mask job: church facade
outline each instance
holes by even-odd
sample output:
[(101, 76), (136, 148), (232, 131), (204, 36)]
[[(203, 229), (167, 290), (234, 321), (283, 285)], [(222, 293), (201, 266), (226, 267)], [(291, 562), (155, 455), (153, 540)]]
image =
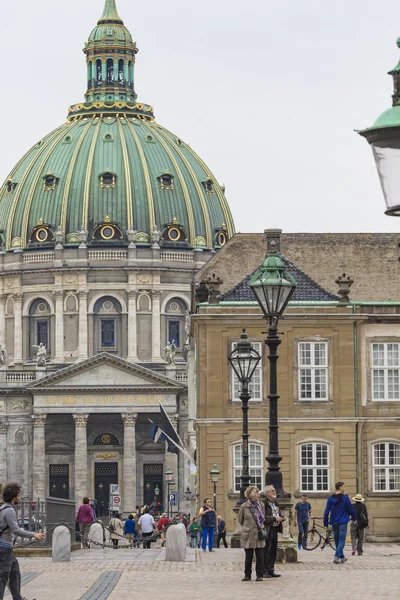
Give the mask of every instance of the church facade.
[(224, 191), (201, 158), (182, 139), (156, 123), (152, 107), (137, 100), (133, 71), (138, 49), (118, 13), (114, 0), (106, 0), (104, 12), (85, 44), (87, 87), (84, 102), (70, 106), (66, 122), (37, 142), (13, 168), (0, 190), (0, 482), (12, 479), (21, 482), (23, 495), (35, 498), (50, 496), (75, 499), (77, 504), (85, 494), (97, 498), (99, 508), (107, 511), (110, 484), (119, 484), (123, 512), (134, 510), (136, 505), (159, 499), (166, 505), (165, 468), (172, 468), (177, 491), (191, 487), (188, 460), (166, 451), (164, 443), (154, 443), (149, 436), (161, 403), (169, 414), (188, 450), (193, 453), (195, 445), (193, 422), (195, 408), (188, 405), (187, 382), (187, 353), (192, 281), (196, 273), (234, 233), (234, 225)]

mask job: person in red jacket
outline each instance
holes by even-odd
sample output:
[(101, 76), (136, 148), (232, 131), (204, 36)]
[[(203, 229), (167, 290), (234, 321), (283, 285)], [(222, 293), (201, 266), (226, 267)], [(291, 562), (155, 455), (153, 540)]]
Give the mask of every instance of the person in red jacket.
[(160, 519), (158, 520), (157, 524), (157, 528), (159, 532), (161, 532), (162, 547), (165, 546), (165, 536), (166, 536), (165, 532), (163, 532), (164, 527), (168, 524), (169, 520), (167, 517), (166, 513), (163, 513)]
[(83, 504), (79, 507), (76, 519), (78, 523), (80, 528), (81, 538), (81, 549), (89, 548), (88, 540), (88, 536), (91, 525), (93, 522), (93, 513), (92, 508), (89, 503), (90, 501), (88, 497), (83, 497)]

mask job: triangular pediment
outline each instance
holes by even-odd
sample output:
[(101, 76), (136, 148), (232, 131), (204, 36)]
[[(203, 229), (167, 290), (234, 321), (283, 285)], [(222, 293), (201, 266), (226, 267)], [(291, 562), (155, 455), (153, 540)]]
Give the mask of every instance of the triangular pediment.
[(163, 389), (176, 393), (182, 386), (175, 380), (143, 367), (106, 353), (102, 353), (88, 359), (62, 369), (43, 378), (28, 387), (35, 390), (54, 389), (63, 389), (67, 388), (74, 389), (95, 388), (99, 389), (114, 388), (125, 388), (130, 390)]

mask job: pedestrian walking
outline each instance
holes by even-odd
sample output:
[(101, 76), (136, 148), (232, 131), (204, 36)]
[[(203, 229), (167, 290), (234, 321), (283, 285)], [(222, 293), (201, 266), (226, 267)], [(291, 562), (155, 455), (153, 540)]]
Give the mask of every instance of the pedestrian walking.
[(89, 503), (90, 499), (87, 497), (83, 497), (83, 504), (79, 507), (76, 519), (79, 525), (80, 530), (81, 542), (81, 549), (85, 549), (89, 548), (88, 539), (89, 532), (91, 525), (93, 522), (93, 512), (92, 508)]
[(312, 507), (308, 500), (307, 494), (301, 494), (301, 500), (297, 502), (294, 508), (294, 516), (293, 523), (294, 527), (298, 527), (298, 550), (302, 550), (302, 547), (307, 548), (307, 542), (308, 526), (312, 511)]
[(217, 540), (217, 548), (220, 548), (221, 539), (223, 543), (225, 548), (229, 547), (226, 541), (226, 523), (219, 514), (217, 517), (217, 533), (218, 531)]
[(143, 549), (151, 549), (151, 542), (145, 539), (150, 537), (156, 529), (156, 524), (153, 516), (149, 514), (149, 509), (147, 506), (144, 511), (138, 522), (138, 526), (143, 538)]
[(113, 517), (111, 517), (109, 525), (110, 537), (111, 542), (112, 540), (113, 548), (118, 550), (119, 541), (123, 536), (123, 524), (118, 513), (119, 512), (115, 512)]
[(281, 512), (278, 504), (276, 500), (277, 495), (274, 486), (270, 485), (265, 488), (265, 497), (263, 501), (265, 509), (265, 525), (267, 532), (267, 537), (264, 549), (264, 578), (274, 578), (282, 576), (275, 572), (275, 564), (277, 551), (278, 537), (278, 533), (282, 533), (282, 523), (285, 519), (284, 515)]
[(264, 506), (259, 500), (260, 496), (258, 488), (254, 486), (249, 486), (245, 491), (245, 496), (247, 500), (241, 505), (238, 515), (238, 523), (242, 526), (241, 537), (241, 544), (245, 551), (245, 562), (244, 577), (242, 581), (251, 581), (253, 556), (256, 555), (256, 581), (263, 581), (264, 563), (264, 554), (265, 540), (260, 538), (259, 532), (263, 530), (265, 517)]
[(124, 527), (124, 534), (130, 546), (133, 547), (136, 530), (134, 518), (132, 514), (125, 520)]
[(166, 526), (169, 522), (169, 520), (166, 514), (167, 513), (162, 513), (162, 517), (158, 520), (157, 525), (157, 530), (160, 532), (161, 536), (160, 535), (162, 543), (160, 547), (164, 547), (166, 542), (166, 531), (164, 530)]
[(369, 524), (368, 519), (368, 514), (364, 499), (361, 494), (355, 494), (357, 495), (351, 499), (355, 502), (352, 505), (357, 515), (357, 522), (352, 521), (350, 524), (350, 528), (352, 547), (352, 555), (358, 554), (359, 556), (363, 554), (363, 545), (365, 537), (365, 531)]
[(352, 519), (357, 524), (357, 515), (347, 494), (345, 494), (345, 486), (344, 482), (340, 481), (335, 484), (336, 493), (328, 497), (323, 519), (325, 528), (328, 528), (329, 523), (332, 527), (336, 548), (334, 560), (334, 564), (340, 564), (348, 561), (343, 552), (347, 533), (348, 522)]
[(13, 547), (16, 537), (31, 538), (41, 541), (45, 539), (45, 534), (31, 532), (19, 527), (15, 510), (15, 508), (21, 500), (20, 487), (18, 483), (13, 482), (6, 483), (3, 489), (3, 497), (4, 503), (0, 508), (0, 600), (3, 600), (6, 588), (8, 586), (13, 600), (28, 600), (21, 596), (21, 576), (18, 561), (13, 552)]
[(202, 546), (203, 552), (206, 552), (207, 540), (208, 538), (208, 548), (210, 552), (213, 552), (213, 538), (214, 532), (216, 525), (216, 511), (211, 507), (211, 498), (204, 498), (204, 505), (200, 508), (199, 515), (201, 519), (200, 523), (202, 531)]

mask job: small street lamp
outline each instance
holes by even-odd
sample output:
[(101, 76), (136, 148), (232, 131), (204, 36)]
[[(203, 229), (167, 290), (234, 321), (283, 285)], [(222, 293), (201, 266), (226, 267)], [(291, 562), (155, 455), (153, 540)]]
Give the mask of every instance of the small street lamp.
[(227, 358), (234, 371), (240, 383), (240, 391), (239, 395), (242, 405), (242, 472), (240, 478), (240, 494), (237, 505), (241, 505), (245, 500), (244, 492), (250, 484), (249, 461), (248, 438), (249, 438), (248, 429), (248, 403), (251, 396), (249, 392), (249, 384), (251, 381), (255, 370), (261, 358), (260, 354), (254, 349), (246, 333), (246, 329), (243, 328), (240, 339), (233, 350)]
[(214, 505), (214, 509), (216, 512), (216, 486), (218, 482), (219, 478), (220, 472), (217, 468), (217, 464), (215, 463), (214, 463), (213, 467), (210, 471), (210, 475), (213, 486)]
[(187, 501), (191, 500), (192, 494), (191, 490), (190, 489), (188, 485), (187, 488), (185, 492), (184, 491), (185, 500)]
[(254, 293), (268, 323), (268, 335), (265, 341), (269, 349), (268, 359), (270, 364), (269, 375), (269, 453), (266, 459), (269, 465), (266, 477), (266, 485), (274, 485), (278, 496), (288, 496), (283, 488), (283, 482), (279, 464), (282, 459), (279, 453), (278, 440), (278, 415), (277, 362), (278, 358), (277, 349), (281, 342), (278, 332), (278, 323), (296, 288), (296, 282), (293, 276), (285, 270), (285, 266), (283, 261), (276, 251), (276, 243), (271, 241), (267, 256), (262, 266), (252, 277), (249, 284)]

